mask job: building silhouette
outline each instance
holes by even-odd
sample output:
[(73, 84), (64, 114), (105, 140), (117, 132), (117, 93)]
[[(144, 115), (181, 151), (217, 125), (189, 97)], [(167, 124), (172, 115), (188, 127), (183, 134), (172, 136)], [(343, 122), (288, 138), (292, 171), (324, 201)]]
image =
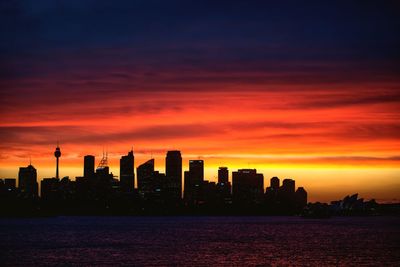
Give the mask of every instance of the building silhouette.
[(279, 189), (280, 185), (280, 181), (278, 177), (272, 177), (270, 181), (270, 188), (274, 190), (275, 191), (277, 191)]
[(281, 204), (283, 209), (288, 210), (294, 207), (296, 199), (295, 198), (295, 181), (292, 179), (287, 178), (283, 180), (282, 185), (279, 192), (279, 196)]
[(151, 193), (149, 196), (148, 200), (153, 204), (160, 205), (156, 208), (161, 208), (166, 204), (167, 198), (166, 189), (165, 191), (166, 185), (166, 175), (163, 173), (158, 172), (160, 171), (154, 171), (151, 176)]
[(0, 179), (0, 195), (6, 195), (15, 194), (16, 192), (17, 187), (16, 184), (16, 179), (10, 178), (3, 178), (5, 179)]
[(218, 183), (228, 183), (229, 181), (229, 171), (227, 167), (219, 167), (218, 172)]
[(151, 159), (137, 167), (137, 172), (138, 188), (139, 196), (142, 201), (144, 209), (149, 209), (158, 210), (162, 208), (167, 201), (166, 186), (167, 182), (166, 175), (154, 169), (154, 159)]
[(85, 155), (84, 158), (84, 177), (88, 179), (93, 178), (95, 173), (95, 156), (91, 155)]
[(79, 201), (83, 202), (88, 201), (95, 198), (96, 192), (95, 186), (97, 185), (96, 181), (95, 164), (95, 156), (91, 155), (85, 155), (84, 158), (83, 176), (76, 177), (75, 181), (76, 185), (76, 192), (77, 196), (76, 197)]
[(38, 189), (37, 176), (37, 172), (35, 168), (31, 164), (26, 167), (21, 167), (19, 168), (18, 181), (18, 187), (22, 196), (25, 198), (34, 198), (38, 197)]
[(54, 153), (54, 155), (56, 158), (56, 174), (55, 178), (59, 179), (59, 159), (61, 156), (61, 152), (58, 144), (57, 142), (57, 146), (56, 149)]
[[(42, 213), (46, 215), (53, 214), (75, 214), (79, 215), (92, 214), (138, 214), (158, 215), (189, 214), (280, 214), (288, 215), (299, 214), (305, 209), (310, 206), (307, 202), (307, 191), (302, 187), (296, 188), (294, 179), (284, 179), (281, 185), (278, 177), (271, 177), (269, 186), (264, 190), (264, 183), (263, 174), (257, 173), (256, 169), (242, 169), (232, 172), (232, 184), (229, 179), (229, 167), (218, 167), (218, 182), (204, 180), (204, 160), (189, 160), (189, 169), (184, 172), (184, 195), (182, 200), (181, 194), (182, 184), (182, 159), (181, 152), (176, 150), (168, 151), (165, 158), (166, 174), (155, 171), (155, 160), (151, 159), (138, 166), (136, 170), (137, 176), (137, 189), (135, 189), (134, 160), (133, 150), (120, 157), (120, 180), (116, 179), (109, 169), (107, 154), (103, 152), (103, 156), (95, 170), (95, 157), (87, 154), (84, 158), (83, 176), (71, 181), (68, 176), (61, 179), (56, 177), (42, 179), (40, 189), (40, 198), (38, 194), (37, 171), (31, 164), (26, 167), (20, 167), (18, 177), (18, 188), (15, 179), (0, 179), (0, 202), (15, 203), (15, 205), (0, 206), (0, 210), (6, 214), (31, 215)], [(364, 208), (356, 196), (344, 198), (343, 203), (350, 203), (359, 210)]]
[(233, 200), (235, 204), (244, 205), (249, 205), (260, 204), (263, 199), (264, 189), (263, 174), (257, 173), (256, 169), (240, 169), (236, 172), (232, 172), (232, 194)]
[[(25, 209), (25, 204), (31, 204), (25, 202), (23, 206), (18, 205), (18, 203), (24, 202), (19, 198), (23, 197), (18, 193), (18, 189), (16, 186), (16, 179), (10, 178), (9, 178), (0, 179), (0, 217), (6, 215), (6, 216), (20, 212)], [(24, 199), (30, 202), (35, 202), (30, 199)]]
[(201, 194), (202, 194), (199, 200), (198, 201), (199, 204), (203, 204), (214, 205), (218, 203), (218, 197), (217, 184), (214, 182), (207, 181), (203, 181), (201, 187)]
[(166, 175), (167, 182), (166, 183), (166, 193), (168, 198), (172, 201), (179, 201), (182, 197), (182, 159), (181, 152), (177, 150), (168, 151), (166, 157), (165, 163)]
[(202, 197), (202, 187), (204, 180), (204, 160), (189, 160), (189, 170), (184, 172), (184, 199), (186, 203), (190, 205), (197, 204), (201, 201)]
[(59, 196), (59, 192), (60, 180), (57, 178), (43, 178), (41, 182), (41, 199), (44, 201), (48, 201), (53, 202), (57, 201)]
[(154, 159), (150, 159), (137, 167), (137, 185), (139, 193), (140, 196), (144, 199), (151, 198), (151, 194), (152, 194), (154, 190), (154, 185), (153, 187), (154, 181), (153, 182), (154, 170)]
[(301, 209), (305, 207), (307, 204), (307, 194), (306, 190), (302, 187), (298, 187), (298, 188), (295, 193), (296, 207), (297, 209)]
[(218, 182), (216, 185), (217, 202), (220, 204), (226, 204), (231, 202), (232, 201), (231, 194), (232, 187), (231, 189), (231, 184), (229, 181), (229, 171), (227, 167), (219, 167), (218, 172)]
[(289, 195), (294, 194), (295, 192), (295, 181), (292, 179), (288, 179), (288, 178), (283, 180), (281, 189), (282, 193)]
[(279, 177), (272, 177), (271, 180), (270, 187), (266, 187), (265, 198), (265, 203), (266, 207), (269, 211), (274, 214), (292, 214), (301, 211), (307, 204), (307, 193), (303, 187), (299, 187), (295, 192), (295, 180), (291, 179), (284, 179), (281, 186), (279, 187)]
[(266, 188), (265, 195), (265, 202), (269, 209), (270, 208), (272, 210), (276, 210), (278, 205), (279, 205), (280, 199), (279, 201), (280, 182), (279, 178), (277, 177), (272, 177), (270, 180), (270, 186)]
[(110, 172), (108, 164), (108, 157), (107, 153), (103, 153), (103, 156), (96, 170), (94, 177), (90, 182), (90, 191), (91, 191), (93, 195), (95, 200), (101, 200), (108, 199), (112, 193), (112, 184), (114, 180), (114, 176)]
[(71, 209), (71, 206), (75, 205), (76, 191), (76, 181), (74, 181), (70, 180), (69, 176), (66, 176), (59, 180), (59, 188), (58, 193), (59, 191), (59, 196), (58, 198), (60, 202), (61, 200), (61, 207), (64, 211), (65, 210)]
[[(5, 179), (0, 179), (0, 200), (5, 199), (5, 200), (10, 199), (11, 199), (16, 196), (17, 191), (16, 180), (17, 179), (9, 178), (3, 178)], [(5, 203), (7, 202), (3, 202), (1, 203)]]
[(133, 150), (132, 150), (126, 155), (121, 157), (120, 162), (120, 186), (122, 191), (125, 192), (132, 192), (134, 189), (134, 157)]
[(5, 178), (4, 181), (4, 186), (7, 191), (14, 191), (16, 188), (16, 179), (10, 178)]

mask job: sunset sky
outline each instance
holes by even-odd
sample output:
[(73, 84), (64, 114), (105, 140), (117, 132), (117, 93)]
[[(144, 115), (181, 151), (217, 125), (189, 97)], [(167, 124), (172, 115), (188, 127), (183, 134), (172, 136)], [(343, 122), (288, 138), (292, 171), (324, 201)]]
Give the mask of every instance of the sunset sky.
[(189, 159), (205, 159), (206, 179), (216, 180), (218, 166), (228, 166), (231, 171), (240, 168), (255, 168), (264, 174), (266, 187), (272, 176), (296, 179), (296, 186), (304, 186), (308, 192), (310, 201), (331, 201), (357, 192), (366, 199), (374, 198), (382, 202), (400, 201), (400, 5), (394, 1), (278, 1), (272, 3), (261, 1), (56, 1), (15, 0), (0, 2), (0, 178), (17, 178), (19, 166), (28, 166), (30, 157), (40, 179), (55, 176), (55, 159), (53, 154), (58, 140), (61, 148), (60, 175), (74, 178), (83, 174), (83, 155), (94, 154), (98, 163), (104, 148), (108, 152), (111, 171), (119, 176), (119, 158), (133, 147), (136, 167), (153, 156), (156, 160), (156, 168), (163, 172), (166, 150), (177, 149), (182, 151), (185, 170)]

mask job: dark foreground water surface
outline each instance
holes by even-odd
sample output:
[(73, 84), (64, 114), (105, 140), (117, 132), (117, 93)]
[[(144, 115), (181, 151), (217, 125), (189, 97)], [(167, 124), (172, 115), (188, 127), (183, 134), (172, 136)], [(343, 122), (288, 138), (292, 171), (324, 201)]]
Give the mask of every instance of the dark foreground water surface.
[(56, 218), (0, 219), (0, 266), (44, 266), (48, 265), (69, 266), (105, 265), (112, 266), (148, 265), (152, 266), (169, 265), (223, 265), (227, 266), (260, 265), (311, 265), (315, 266), (342, 265), (400, 266), (400, 218), (390, 217), (367, 217), (335, 218), (323, 220), (311, 220), (294, 217), (60, 217)]

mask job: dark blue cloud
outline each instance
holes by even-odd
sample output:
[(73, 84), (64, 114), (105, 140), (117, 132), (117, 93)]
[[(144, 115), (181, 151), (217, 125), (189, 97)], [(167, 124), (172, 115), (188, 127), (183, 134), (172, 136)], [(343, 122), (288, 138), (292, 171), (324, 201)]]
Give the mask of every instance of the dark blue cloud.
[[(233, 65), (248, 66), (252, 71), (255, 66), (271, 66), (270, 62), (317, 62), (360, 61), (364, 65), (370, 61), (369, 67), (378, 69), (389, 64), (392, 71), (398, 68), (400, 40), (400, 19), (399, 4), (391, 1), (337, 1), (333, 2), (315, 1), (280, 1), (274, 4), (263, 1), (97, 1), (61, 1), (13, 0), (0, 3), (0, 22), (1, 32), (0, 43), (1, 77), (21, 77), (51, 71), (63, 70), (66, 55), (78, 55), (82, 59), (86, 57), (88, 62), (94, 60), (97, 66), (134, 65), (137, 61), (141, 65), (174, 64), (200, 67)], [(120, 50), (116, 59), (111, 61), (107, 50)]]
[(283, 1), (279, 4), (269, 4), (264, 1), (32, 1), (13, 1), (2, 4), (1, 12), (3, 38), (13, 37), (15, 44), (24, 47), (34, 46), (52, 47), (57, 46), (66, 47), (71, 46), (129, 44), (133, 45), (146, 43), (158, 46), (171, 43), (193, 44), (214, 42), (226, 45), (251, 43), (258, 44), (290, 44), (294, 46), (339, 44), (340, 46), (366, 43), (374, 44), (399, 42), (397, 33), (400, 26), (397, 9), (387, 1), (367, 2), (369, 1), (355, 2), (347, 1), (331, 4), (314, 1), (303, 3), (291, 1)]

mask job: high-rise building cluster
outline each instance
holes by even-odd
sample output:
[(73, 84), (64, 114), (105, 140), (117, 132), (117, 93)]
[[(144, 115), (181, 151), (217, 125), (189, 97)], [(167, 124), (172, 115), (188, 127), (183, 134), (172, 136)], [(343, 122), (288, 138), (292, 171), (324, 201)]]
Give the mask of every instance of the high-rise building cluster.
[(300, 211), (307, 203), (307, 193), (303, 187), (295, 188), (295, 181), (291, 179), (284, 179), (281, 186), (279, 178), (275, 177), (271, 179), (270, 186), (264, 189), (264, 176), (255, 169), (241, 169), (232, 172), (232, 184), (229, 180), (229, 167), (218, 167), (218, 182), (205, 181), (204, 160), (188, 160), (188, 170), (182, 171), (182, 156), (179, 150), (168, 151), (165, 160), (165, 174), (155, 170), (155, 159), (150, 159), (138, 166), (135, 173), (135, 158), (133, 149), (120, 158), (120, 168), (119, 179), (111, 172), (108, 166), (107, 152), (96, 166), (94, 155), (85, 155), (83, 161), (83, 176), (76, 177), (75, 182), (67, 177), (59, 179), (59, 159), (62, 153), (58, 145), (55, 153), (56, 161), (56, 177), (42, 179), (40, 186), (40, 198), (36, 170), (31, 164), (20, 168), (18, 178), (18, 188), (15, 179), (0, 179), (0, 198), (14, 202), (14, 208), (32, 211), (72, 213), (83, 214), (88, 213), (145, 214), (158, 213), (173, 214), (185, 212), (236, 213), (244, 212), (257, 213), (294, 213)]

